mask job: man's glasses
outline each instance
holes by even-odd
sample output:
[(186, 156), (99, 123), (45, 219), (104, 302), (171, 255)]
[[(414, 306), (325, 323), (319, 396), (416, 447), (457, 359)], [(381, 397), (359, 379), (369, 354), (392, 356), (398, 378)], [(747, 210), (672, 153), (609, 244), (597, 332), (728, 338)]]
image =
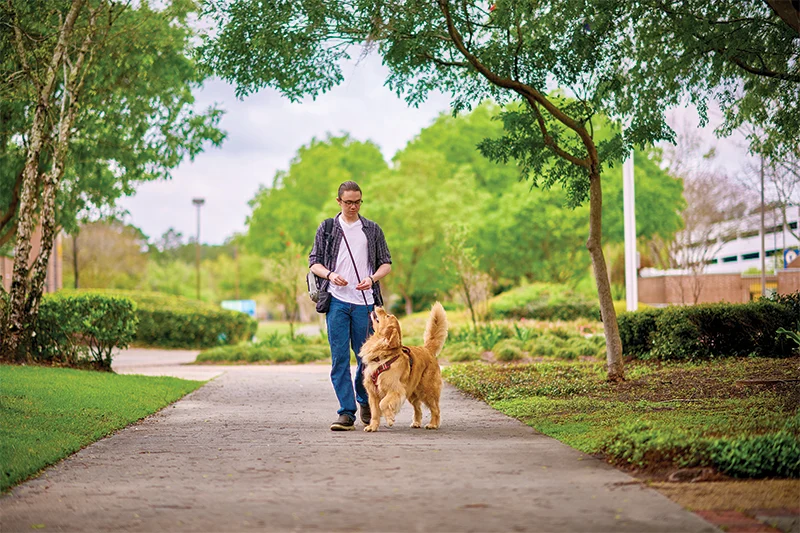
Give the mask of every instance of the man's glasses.
[(341, 200), (339, 201), (349, 207), (355, 206), (358, 207), (363, 203), (362, 200), (353, 201), (345, 200)]

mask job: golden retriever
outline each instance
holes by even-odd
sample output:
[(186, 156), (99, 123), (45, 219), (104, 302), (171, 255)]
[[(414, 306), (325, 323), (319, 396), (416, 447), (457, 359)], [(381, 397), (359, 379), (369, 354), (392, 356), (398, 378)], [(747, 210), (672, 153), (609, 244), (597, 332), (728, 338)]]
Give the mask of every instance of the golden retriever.
[(436, 302), (431, 309), (424, 335), (423, 346), (413, 347), (403, 346), (400, 324), (396, 317), (378, 306), (371, 317), (374, 333), (363, 345), (359, 354), (364, 365), (364, 384), (369, 396), (371, 419), (364, 431), (373, 432), (378, 430), (381, 416), (385, 417), (387, 426), (392, 428), (396, 416), (404, 400), (408, 399), (414, 409), (412, 428), (421, 428), (422, 418), (421, 403), (425, 404), (431, 411), (431, 420), (425, 429), (437, 429), (440, 424), (440, 398), (442, 386), (441, 372), (437, 358), (443, 347), (447, 336), (447, 323), (445, 311), (440, 303)]

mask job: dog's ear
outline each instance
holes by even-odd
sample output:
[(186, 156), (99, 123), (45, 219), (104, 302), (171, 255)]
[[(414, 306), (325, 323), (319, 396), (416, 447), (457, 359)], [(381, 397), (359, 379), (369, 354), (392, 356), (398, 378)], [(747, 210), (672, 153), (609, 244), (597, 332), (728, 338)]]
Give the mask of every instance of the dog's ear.
[(401, 347), (401, 337), (399, 328), (397, 324), (393, 323), (387, 325), (386, 330), (385, 338), (387, 344), (390, 349), (396, 349)]

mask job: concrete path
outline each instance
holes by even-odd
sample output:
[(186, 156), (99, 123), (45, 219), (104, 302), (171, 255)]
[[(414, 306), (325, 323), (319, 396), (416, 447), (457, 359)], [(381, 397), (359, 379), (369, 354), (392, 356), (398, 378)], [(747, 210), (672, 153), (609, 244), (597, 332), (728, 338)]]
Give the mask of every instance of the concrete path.
[(128, 351), (116, 358), (118, 372), (217, 377), (176, 404), (85, 449), (0, 498), (1, 531), (96, 531), (376, 531), (697, 532), (716, 531), (711, 525), (623, 473), (539, 433), (448, 386), (442, 399), (443, 427), (437, 431), (409, 428), (412, 410), (406, 404), (395, 427), (371, 435), (362, 431), (332, 432), (327, 428), (335, 416), (336, 403), (326, 366), (175, 366), (175, 361), (193, 358), (193, 353)]

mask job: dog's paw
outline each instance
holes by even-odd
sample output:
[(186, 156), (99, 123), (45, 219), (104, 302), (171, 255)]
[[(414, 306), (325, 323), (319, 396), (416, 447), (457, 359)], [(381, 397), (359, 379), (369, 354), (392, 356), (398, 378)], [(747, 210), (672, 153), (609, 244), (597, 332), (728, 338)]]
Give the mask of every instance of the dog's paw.
[(378, 425), (369, 425), (370, 426), (366, 426), (364, 429), (365, 432), (374, 432), (378, 431)]
[(439, 426), (438, 425), (434, 425), (429, 423), (425, 427), (425, 429), (429, 429), (429, 430), (433, 429), (434, 430), (439, 428)]
[(411, 422), (413, 423), (409, 426), (412, 428), (419, 428), (421, 427), (421, 423), (417, 422)]

